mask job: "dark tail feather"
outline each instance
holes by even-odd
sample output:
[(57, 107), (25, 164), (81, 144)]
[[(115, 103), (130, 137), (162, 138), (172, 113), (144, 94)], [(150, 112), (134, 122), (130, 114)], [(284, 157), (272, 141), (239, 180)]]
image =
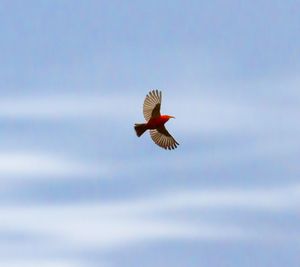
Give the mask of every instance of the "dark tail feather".
[(135, 123), (134, 128), (138, 137), (140, 137), (147, 129), (146, 124), (142, 123), (143, 124), (136, 124)]

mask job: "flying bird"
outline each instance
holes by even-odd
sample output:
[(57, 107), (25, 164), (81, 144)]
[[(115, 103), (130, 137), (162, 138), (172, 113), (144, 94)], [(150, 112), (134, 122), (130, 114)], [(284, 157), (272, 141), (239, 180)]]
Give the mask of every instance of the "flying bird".
[(144, 101), (143, 108), (143, 112), (146, 123), (136, 123), (134, 126), (137, 136), (140, 137), (146, 130), (150, 130), (150, 135), (153, 141), (159, 146), (165, 149), (175, 149), (179, 144), (172, 136), (167, 130), (164, 125), (170, 118), (176, 118), (169, 115), (161, 115), (160, 111), (162, 98), (162, 92), (157, 90), (151, 90), (147, 95)]

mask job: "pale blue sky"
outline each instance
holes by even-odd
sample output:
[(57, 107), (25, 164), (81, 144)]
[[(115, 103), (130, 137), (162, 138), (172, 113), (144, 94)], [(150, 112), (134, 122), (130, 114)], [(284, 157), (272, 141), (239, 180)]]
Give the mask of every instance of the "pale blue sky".
[[(205, 266), (214, 267), (283, 266), (298, 267), (300, 260), (300, 222), (299, 139), (300, 129), (298, 121), (300, 94), (299, 64), (300, 36), (300, 1), (40, 1), (0, 1), (0, 127), (0, 265), (11, 267), (84, 267), (94, 266), (157, 267)], [(175, 116), (176, 120), (168, 121), (168, 128), (181, 145), (175, 151), (165, 151), (154, 145), (148, 134), (138, 139), (133, 131), (133, 124), (143, 120), (142, 105), (145, 96), (151, 88), (163, 90), (162, 112)]]

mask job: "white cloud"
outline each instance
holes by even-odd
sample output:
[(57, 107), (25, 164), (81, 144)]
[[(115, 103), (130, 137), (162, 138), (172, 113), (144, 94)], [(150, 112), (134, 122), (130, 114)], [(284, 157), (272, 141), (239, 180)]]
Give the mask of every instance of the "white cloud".
[[(44, 267), (82, 267), (87, 266), (84, 264), (80, 264), (74, 261), (63, 260), (59, 259), (59, 260), (48, 259), (42, 260), (23, 258), (21, 261), (20, 256), (18, 260), (0, 260), (0, 264), (1, 266), (10, 267), (39, 267), (37, 266)], [(108, 265), (102, 265), (100, 264), (96, 266), (103, 267)]]
[[(221, 133), (227, 132), (240, 134), (241, 132), (269, 134), (275, 130), (285, 128), (285, 131), (294, 128), (294, 118), (296, 109), (284, 104), (280, 105), (276, 99), (259, 100), (253, 97), (236, 97), (234, 98), (224, 95), (212, 93), (207, 93), (207, 89), (196, 94), (188, 95), (181, 95), (177, 92), (172, 95), (164, 95), (162, 106), (162, 113), (174, 115), (177, 119), (173, 122), (169, 123), (168, 128), (187, 134), (193, 134), (200, 133), (204, 134)], [(35, 96), (10, 99), (2, 99), (0, 102), (0, 119), (16, 119), (63, 120), (70, 119), (78, 121), (89, 119), (105, 119), (121, 121), (143, 121), (142, 106), (145, 94), (148, 92), (139, 95), (96, 95), (92, 96), (86, 95), (67, 95)], [(222, 91), (221, 84), (218, 92)], [(275, 86), (272, 82), (270, 86)]]
[(126, 114), (132, 114), (135, 106), (138, 107), (138, 104), (132, 104), (138, 101), (133, 97), (127, 96), (121, 97), (116, 95), (106, 96), (100, 96), (96, 95), (94, 96), (76, 95), (78, 96), (67, 95), (37, 96), (32, 95), (31, 97), (23, 97), (11, 99), (2, 99), (0, 102), (0, 118), (17, 119), (79, 119), (92, 117), (93, 118), (103, 118), (107, 117), (112, 118), (122, 118)]
[[(2, 99), (0, 102), (0, 118), (15, 119), (22, 119), (26, 120), (31, 119), (47, 120), (76, 119), (78, 120), (92, 118), (111, 119), (120, 121), (125, 118), (133, 121), (143, 121), (142, 108), (145, 94), (138, 96), (133, 95), (87, 96), (72, 96), (62, 95), (38, 97), (33, 96), (13, 99)], [(234, 103), (227, 99), (221, 99), (210, 95), (198, 94), (200, 95), (182, 96), (177, 95), (174, 97), (166, 95), (162, 106), (162, 114), (174, 114), (177, 118), (175, 125), (181, 131), (190, 133), (199, 132), (231, 131), (245, 122), (245, 117), (252, 113), (253, 107), (248, 107), (243, 103)]]
[(299, 210), (300, 185), (290, 187), (269, 189), (245, 190), (241, 189), (225, 190), (212, 190), (175, 192), (146, 199), (135, 199), (128, 201), (105, 203), (98, 202), (81, 204), (22, 206), (0, 206), (1, 215), (0, 228), (4, 230), (20, 232), (27, 232), (36, 236), (48, 237), (55, 240), (58, 248), (60, 246), (66, 248), (96, 247), (100, 249), (111, 249), (137, 243), (161, 240), (178, 239), (220, 241), (256, 240), (266, 242), (277, 240), (289, 240), (298, 237), (288, 235), (283, 228), (274, 230), (271, 225), (268, 229), (260, 228), (258, 224), (253, 228), (240, 222), (229, 220), (216, 221), (207, 219), (200, 216), (200, 220), (195, 221), (183, 216), (179, 219), (171, 212), (188, 211), (200, 211), (206, 209), (214, 213), (218, 209), (234, 209), (239, 208), (245, 212), (252, 210), (267, 210), (271, 212), (294, 211)]
[[(295, 211), (300, 208), (300, 184), (277, 188), (243, 189), (236, 188), (208, 190), (197, 190), (181, 191), (163, 194), (154, 198), (144, 199), (132, 202), (129, 206), (128, 202), (123, 208), (130, 207), (130, 211), (135, 210), (141, 212), (145, 211), (150, 212), (180, 210), (184, 210), (193, 208), (204, 209), (220, 209), (229, 208), (233, 209), (240, 208), (250, 210), (261, 210), (273, 212), (291, 211)], [(120, 210), (122, 210), (122, 204), (120, 204)]]
[(9, 151), (0, 153), (0, 172), (1, 180), (5, 179), (6, 177), (17, 176), (24, 178), (35, 178), (38, 176), (51, 176), (52, 179), (56, 176), (85, 175), (95, 175), (104, 174), (108, 173), (110, 168), (107, 164), (92, 164), (81, 162), (82, 161), (71, 160), (67, 158), (49, 154), (41, 153), (37, 153), (29, 151), (27, 152), (19, 152), (21, 151), (13, 152)]
[[(296, 126), (297, 120), (296, 115), (298, 111), (297, 103), (300, 97), (298, 90), (300, 80), (296, 77), (280, 77), (276, 79), (261, 81), (257, 80), (253, 82), (249, 81), (232, 84), (216, 84), (217, 88), (211, 90), (209, 86), (204, 84), (204, 88), (197, 90), (190, 90), (191, 94), (183, 93), (182, 88), (174, 88), (171, 95), (171, 90), (163, 91), (162, 113), (174, 115), (177, 119), (173, 122), (168, 122), (168, 128), (183, 134), (191, 134), (233, 133), (244, 134), (259, 133), (263, 135), (273, 136), (278, 131), (280, 136), (300, 130)], [(0, 103), (0, 119), (30, 119), (49, 120), (72, 119), (78, 121), (91, 118), (115, 120), (119, 121), (143, 121), (142, 110), (143, 100), (149, 89), (145, 89), (144, 93), (134, 94), (88, 95), (50, 95), (42, 96), (34, 95), (16, 98), (1, 98)], [(251, 92), (258, 92), (260, 88), (262, 93), (258, 95)], [(244, 93), (240, 94), (240, 88), (244, 88)], [(273, 88), (267, 91), (266, 88)]]

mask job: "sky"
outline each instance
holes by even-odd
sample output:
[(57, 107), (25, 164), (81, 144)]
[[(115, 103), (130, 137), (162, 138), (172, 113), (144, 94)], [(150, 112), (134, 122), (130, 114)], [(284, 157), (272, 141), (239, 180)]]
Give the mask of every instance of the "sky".
[[(291, 0), (213, 1), (116, 1), (43, 0), (39, 1), (1, 0), (0, 5), (0, 215), (0, 265), (7, 267), (151, 267), (198, 267), (281, 266), (298, 267), (300, 259), (300, 198), (299, 159), (300, 43), (300, 2)], [(133, 127), (134, 123), (143, 122), (142, 105), (146, 95), (152, 88), (163, 91), (162, 113), (177, 117), (167, 123), (167, 128), (181, 145), (175, 150), (165, 151), (154, 144), (147, 133), (137, 139)]]

